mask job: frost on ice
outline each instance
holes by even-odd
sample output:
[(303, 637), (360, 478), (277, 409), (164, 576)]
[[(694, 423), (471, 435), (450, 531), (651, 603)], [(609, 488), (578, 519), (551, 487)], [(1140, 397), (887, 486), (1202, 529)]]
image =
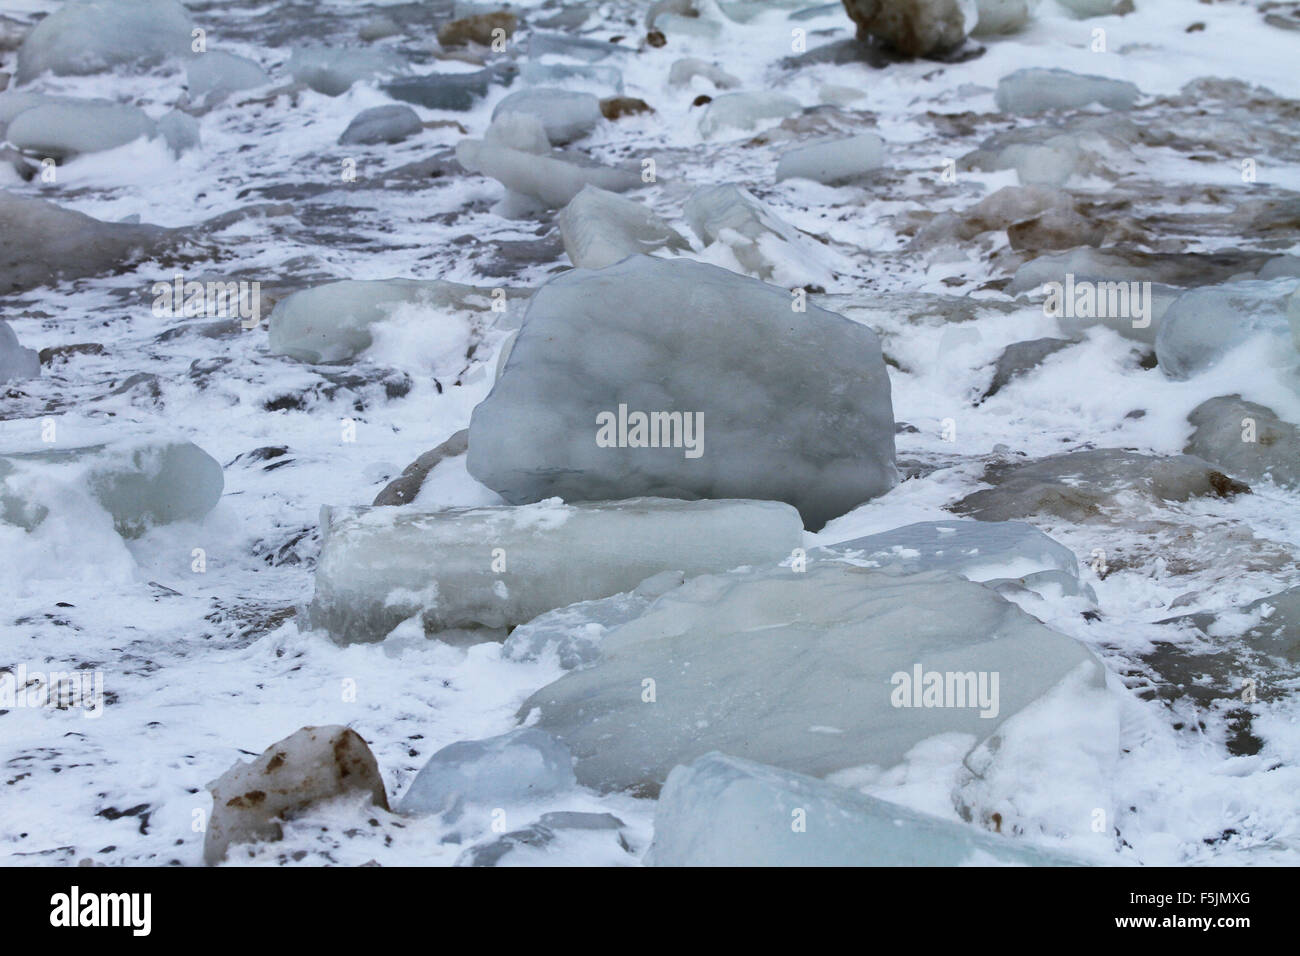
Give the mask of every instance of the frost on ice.
[(406, 618), (420, 613), (426, 633), (465, 631), (443, 637), (454, 641), (504, 639), (503, 631), (553, 609), (626, 591), (669, 566), (697, 574), (782, 560), (800, 545), (802, 528), (795, 510), (776, 502), (636, 500), (567, 505), (554, 500), (523, 507), (466, 508), (418, 514), (405, 509), (322, 510), (322, 550), (316, 569), (316, 593), (310, 608), (310, 623), (343, 642), (378, 642)]

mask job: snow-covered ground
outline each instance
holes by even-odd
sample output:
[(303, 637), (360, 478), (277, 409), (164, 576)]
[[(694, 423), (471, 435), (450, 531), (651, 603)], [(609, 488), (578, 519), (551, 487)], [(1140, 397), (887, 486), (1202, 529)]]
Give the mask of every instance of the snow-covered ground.
[[(394, 805), (435, 750), (511, 731), (522, 701), (563, 674), (556, 660), (508, 661), (497, 642), (457, 647), (396, 632), (384, 643), (340, 646), (294, 617), (312, 598), (321, 505), (366, 506), (410, 462), (463, 428), (492, 387), (497, 354), (522, 314), (525, 293), (569, 267), (551, 213), (505, 219), (499, 182), (456, 167), (453, 149), (465, 136), (482, 137), (506, 88), (496, 85), (468, 112), (415, 108), (423, 121), (451, 121), (393, 145), (339, 146), (338, 137), (360, 110), (394, 102), (371, 80), (332, 98), (307, 88), (282, 92), (292, 45), (376, 46), (401, 52), (421, 71), (479, 67), (431, 57), (452, 4), (219, 2), (187, 4), (209, 47), (257, 60), (272, 80), (197, 115), (202, 144), (177, 156), (158, 138), (66, 160), (48, 183), (0, 163), (0, 189), (49, 200), (99, 219), (185, 227), (259, 202), (275, 207), (204, 236), (207, 251), (0, 296), (0, 313), (28, 349), (101, 345), (46, 361), (39, 377), (0, 385), (0, 453), (46, 448), (41, 429), (56, 428), (55, 447), (150, 437), (188, 438), (224, 466), (224, 493), (212, 513), (124, 539), (89, 505), (39, 534), (0, 525), (0, 669), (102, 672), (106, 701), (101, 717), (48, 707), (0, 709), (0, 859), (7, 863), (200, 864), (211, 780), (304, 725), (347, 724), (371, 745)], [(620, 41), (624, 91), (655, 111), (603, 122), (571, 147), (607, 164), (654, 159), (656, 177), (631, 195), (688, 236), (682, 208), (696, 186), (739, 182), (800, 232), (797, 243), (772, 245), (772, 282), (876, 330), (889, 366), (901, 484), (804, 537), (808, 549), (953, 514), (945, 508), (981, 488), (987, 462), (1109, 446), (1168, 456), (1184, 451), (1192, 408), (1213, 397), (1238, 394), (1300, 424), (1300, 355), (1250, 341), (1207, 371), (1179, 382), (1151, 365), (1149, 345), (1099, 326), (981, 402), (1005, 346), (1063, 332), (1034, 294), (1014, 300), (1006, 282), (1028, 254), (1010, 248), (1004, 225), (952, 243), (927, 239), (926, 225), (1019, 181), (1015, 170), (977, 171), (958, 162), (992, 135), (1036, 121), (1002, 114), (993, 101), (999, 78), (1024, 67), (1052, 67), (1133, 82), (1143, 94), (1133, 112), (1084, 111), (1139, 130), (1066, 186), (1112, 243), (1152, 253), (1300, 254), (1300, 32), (1267, 22), (1255, 3), (1136, 0), (1134, 13), (1079, 19), (1047, 0), (1019, 33), (971, 39), (972, 59), (820, 62), (799, 52), (853, 39), (853, 24), (837, 5), (792, 18), (796, 3), (696, 5), (721, 31), (715, 39), (668, 31), (664, 47), (644, 44), (646, 3), (614, 0), (602, 4), (517, 3), (526, 24), (512, 44), (564, 11), (587, 10), (561, 31)], [(1300, 864), (1300, 669), (1248, 669), (1227, 644), (1191, 653), (1187, 634), (1156, 622), (1178, 615), (1240, 606), (1300, 584), (1300, 490), (1253, 480), (1251, 495), (1134, 504), (1119, 520), (1030, 519), (1076, 554), (1098, 606), (1085, 616), (1075, 601), (1016, 600), (1051, 627), (1084, 643), (1106, 664), (1120, 712), (1120, 751), (1111, 782), (1116, 816), (1096, 845), (1028, 833), (1023, 839), (1116, 865)], [(430, 332), (419, 311), (396, 312), (353, 363), (318, 367), (268, 352), (267, 328), (154, 315), (154, 283), (186, 278), (260, 281), (269, 298), (334, 279), (436, 278), (508, 292), (508, 310)], [(239, 863), (442, 865), (491, 832), (491, 822), (404, 816), (345, 800), (312, 808)], [(600, 836), (570, 837), (521, 863), (638, 865), (653, 838), (654, 800), (578, 789), (505, 810), (512, 830), (557, 809), (615, 814), (631, 852)], [(901, 766), (842, 772), (835, 782), (958, 822), (951, 795), (969, 740), (938, 737), (915, 749)], [(845, 105), (703, 136), (695, 97), (719, 93), (706, 78), (670, 86), (670, 64), (689, 55), (717, 64), (746, 90), (783, 92), (805, 108), (856, 89)], [(780, 154), (803, 142), (872, 131), (884, 140), (884, 168), (849, 186), (773, 177)], [(22, 89), (135, 103), (156, 120), (178, 103), (187, 75), (175, 65), (148, 72), (42, 77)], [(436, 468), (414, 502), (421, 510), (504, 503), (467, 473), (463, 455)], [(1252, 199), (1292, 203), (1273, 229), (1231, 214)], [(42, 0), (10, 0), (4, 15), (22, 27), (59, 6)], [(398, 35), (364, 45), (357, 29), (385, 10), (400, 23)], [(739, 269), (727, 244), (695, 245), (690, 257)], [(1265, 688), (1245, 719), (1235, 697), (1246, 676)], [(1249, 85), (1187, 93), (1184, 85), (1205, 76)], [(1182, 681), (1216, 689), (1201, 698), (1173, 688)], [(14, 48), (0, 51), (0, 70), (14, 70)], [(948, 318), (962, 296), (974, 317)]]

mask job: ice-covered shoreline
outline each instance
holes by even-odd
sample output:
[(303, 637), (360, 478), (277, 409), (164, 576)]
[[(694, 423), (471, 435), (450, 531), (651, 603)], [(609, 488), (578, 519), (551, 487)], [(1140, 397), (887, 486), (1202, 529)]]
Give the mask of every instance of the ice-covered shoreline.
[[(0, 297), (0, 312), (23, 347), (42, 352), (40, 375), (3, 384), (0, 456), (38, 449), (52, 420), (58, 448), (163, 439), (193, 442), (223, 467), (222, 500), (203, 520), (160, 523), (124, 539), (85, 490), (63, 499), (39, 540), (19, 524), (0, 527), (0, 666), (103, 671), (109, 699), (102, 718), (18, 706), (1, 716), (0, 857), (7, 863), (200, 864), (208, 781), (305, 725), (349, 725), (368, 741), (394, 804), (436, 750), (511, 732), (523, 702), (567, 673), (554, 655), (510, 657), (498, 643), (447, 646), (404, 624), (381, 646), (338, 646), (291, 617), (313, 597), (319, 506), (366, 506), (410, 462), (462, 429), (493, 386), (500, 353), (523, 317), (527, 294), (571, 265), (554, 210), (506, 208), (499, 176), (527, 189), (530, 148), (633, 175), (606, 179), (657, 219), (623, 222), (620, 242), (662, 243), (656, 253), (750, 274), (872, 329), (889, 375), (900, 483), (804, 536), (804, 551), (922, 522), (958, 522), (950, 507), (1000, 483), (1014, 465), (1097, 448), (1175, 457), (1194, 436), (1187, 416), (1230, 394), (1300, 423), (1295, 356), (1282, 333), (1244, 338), (1223, 360), (1174, 379), (1168, 355), (1200, 357), (1168, 333), (1100, 327), (1047, 316), (1034, 290), (1044, 274), (1153, 283), (1152, 304), (1196, 319), (1182, 290), (1247, 277), (1280, 303), (1289, 293), (1300, 176), (1293, 33), (1267, 23), (1253, 5), (1137, 0), (1133, 14), (1076, 19), (1047, 1), (1019, 33), (974, 37), (975, 59), (897, 61), (880, 68), (817, 54), (852, 49), (853, 25), (839, 8), (799, 13), (800, 4), (702, 4), (702, 17), (665, 20), (663, 48), (644, 44), (646, 5), (523, 7), (520, 37), (581, 32), (626, 52), (505, 59), (594, 69), (553, 82), (579, 94), (642, 98), (655, 112), (596, 119), (587, 100), (569, 98), (561, 126), (506, 129), (514, 163), (465, 172), (456, 144), (489, 138), (493, 110), (526, 81), (493, 86), (466, 111), (411, 105), (424, 127), (395, 143), (339, 144), (358, 112), (398, 102), (370, 72), (337, 97), (308, 88), (285, 92), (292, 45), (350, 45), (468, 76), (485, 67), (430, 53), (452, 5), (326, 5), (309, 25), (274, 7), (217, 3), (188, 8), (212, 50), (253, 59), (268, 81), (194, 111), (200, 143), (180, 150), (163, 134), (63, 160), (48, 183), (0, 165), (0, 188), (113, 223), (129, 219), (182, 231), (186, 246), (54, 284), (43, 280)], [(1108, 670), (1119, 735), (1104, 840), (1031, 833), (1022, 841), (1114, 864), (1297, 862), (1294, 670), (1248, 657), (1232, 642), (1260, 620), (1225, 613), (1297, 586), (1300, 491), (1223, 467), (1252, 494), (1152, 494), (1139, 483), (1113, 491), (1096, 514), (1052, 506), (1023, 516), (1074, 554), (1095, 598), (1004, 586), (1004, 598), (1089, 650)], [(152, 287), (183, 278), (260, 283), (265, 320), (288, 294), (338, 280), (437, 279), (471, 289), (451, 307), (418, 297), (348, 340), (339, 365), (312, 365), (272, 351), (265, 327), (241, 330), (237, 317), (157, 315)], [(490, 822), (397, 817), (342, 802), (316, 808), (244, 860), (255, 863), (447, 864), (492, 835)], [(655, 805), (649, 799), (572, 788), (507, 810), (511, 832), (553, 812), (614, 814), (627, 849), (601, 831), (560, 834), (530, 862), (637, 864), (651, 843)], [(833, 781), (968, 827), (953, 800), (970, 740), (933, 737), (896, 767), (838, 769)], [(1011, 117), (997, 107), (999, 80), (1023, 68), (1060, 68), (1137, 85), (1133, 107)], [(134, 103), (156, 125), (176, 107), (187, 71), (165, 65), (147, 72), (43, 77), (16, 89)], [(410, 509), (485, 508), (505, 504), (453, 454), (430, 471)], [(779, 177), (783, 154), (816, 141), (870, 135), (882, 140), (881, 160), (840, 180), (843, 158), (802, 158), (832, 182)], [(717, 230), (689, 211), (697, 188), (740, 183), (762, 209)], [(1043, 338), (1065, 343), (986, 393), (1006, 347)], [(768, 93), (767, 116), (747, 131), (724, 125), (728, 93)], [(1219, 647), (1161, 621), (1211, 611), (1223, 619)], [(692, 56), (738, 81), (725, 90), (702, 74), (674, 85), (671, 64)], [(562, 629), (644, 610), (632, 599), (541, 626)], [(1243, 726), (1234, 683), (1249, 676), (1267, 690)], [(1118, 261), (1082, 254), (1055, 262), (1075, 242), (1125, 251)], [(384, 14), (398, 32), (363, 42), (358, 30)], [(54, 5), (10, 6), (18, 29)], [(989, 775), (977, 799), (1018, 782)], [(1050, 569), (1007, 564), (1006, 579)], [(1073, 464), (1041, 482), (1069, 486)], [(619, 69), (621, 91), (594, 67)]]

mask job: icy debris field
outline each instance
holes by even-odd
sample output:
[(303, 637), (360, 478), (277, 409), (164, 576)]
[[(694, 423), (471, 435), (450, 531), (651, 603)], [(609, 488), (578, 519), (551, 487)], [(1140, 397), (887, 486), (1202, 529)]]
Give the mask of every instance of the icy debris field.
[(762, 864), (1299, 865), (1300, 855), (1300, 32), (1295, 4), (1237, 0), (658, 0), (464, 2), (9, 0), (0, 14), (0, 860), (9, 865), (695, 865)]

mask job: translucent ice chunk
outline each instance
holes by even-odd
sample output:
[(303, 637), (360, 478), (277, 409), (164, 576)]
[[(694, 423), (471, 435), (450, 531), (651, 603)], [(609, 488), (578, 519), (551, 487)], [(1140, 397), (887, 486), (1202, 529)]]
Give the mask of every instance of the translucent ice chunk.
[(496, 806), (526, 802), (574, 787), (576, 783), (572, 767), (572, 759), (566, 747), (550, 734), (531, 728), (523, 728), (490, 739), (455, 742), (436, 752), (419, 772), (398, 804), (399, 812), (409, 814), (431, 814), (452, 812), (459, 802)]
[(1095, 103), (1115, 110), (1127, 110), (1132, 108), (1141, 94), (1137, 86), (1130, 82), (1110, 79), (1098, 76), (1077, 74), (1058, 68), (1027, 68), (1013, 72), (999, 80), (996, 96), (997, 108), (1008, 113), (1026, 115), (1054, 109), (1078, 109)]
[(696, 188), (684, 206), (683, 214), (693, 230), (705, 245), (720, 242), (729, 247), (739, 265), (748, 273), (765, 280), (773, 279), (776, 268), (786, 259), (803, 257), (803, 241), (794, 228), (779, 217), (747, 190), (735, 183)]
[(394, 104), (369, 108), (358, 113), (352, 120), (339, 139), (340, 144), (362, 144), (395, 143), (421, 132), (423, 128), (418, 114), (408, 106)]
[(746, 131), (755, 129), (764, 121), (783, 118), (799, 112), (801, 108), (800, 103), (791, 96), (770, 91), (726, 93), (713, 99), (708, 105), (699, 123), (700, 132), (707, 138), (727, 129)]
[(615, 192), (622, 192), (640, 185), (641, 179), (636, 170), (582, 163), (554, 156), (539, 155), (499, 146), (481, 140), (465, 139), (456, 146), (456, 159), (467, 169), (497, 179), (513, 193), (524, 196), (548, 208), (559, 208), (571, 201), (584, 186), (591, 185)]
[(1058, 570), (1077, 577), (1078, 571), (1076, 556), (1066, 547), (1027, 523), (1014, 521), (994, 522), (955, 519), (935, 522), (920, 522), (877, 534), (832, 544), (809, 555), (836, 554), (868, 567), (895, 569), (904, 573), (938, 570), (950, 571), (977, 582), (1002, 577), (1014, 577), (1045, 570)]
[[(673, 769), (656, 805), (654, 841), (647, 861), (656, 866), (924, 866), (999, 865), (1054, 866), (1080, 864), (1069, 857), (928, 815), (800, 774), (715, 752)], [(796, 819), (806, 822), (802, 829), (791, 825)]]
[(272, 354), (287, 355), (300, 361), (315, 363), (330, 363), (350, 360), (372, 345), (372, 324), (391, 317), (401, 306), (419, 307), (433, 313), (431, 320), (464, 324), (465, 320), (449, 314), (459, 310), (489, 311), (491, 304), (489, 291), (441, 280), (386, 279), (382, 280), (344, 280), (298, 291), (277, 302), (270, 316), (269, 349)]
[(1217, 364), (1229, 351), (1256, 336), (1272, 337), (1283, 347), (1288, 342), (1290, 328), (1286, 313), (1288, 296), (1300, 289), (1300, 281), (1288, 278), (1269, 281), (1242, 281), (1190, 290), (1175, 300), (1163, 315), (1155, 341), (1157, 360), (1162, 371), (1173, 379), (1186, 379)]
[(34, 481), (71, 485), (86, 490), (112, 516), (116, 530), (124, 537), (136, 537), (152, 526), (203, 517), (217, 504), (225, 484), (220, 464), (200, 448), (187, 441), (150, 441), (130, 440), (112, 444), (7, 453), (0, 457), (0, 476), (6, 479), (9, 488), (0, 519), (33, 530), (59, 503), (43, 493)]
[(151, 136), (155, 131), (155, 123), (141, 110), (136, 107), (100, 101), (85, 101), (78, 103), (55, 103), (35, 106), (17, 115), (9, 125), (6, 136), (13, 145), (32, 154), (60, 159), (77, 154), (111, 149), (141, 137)]
[(601, 268), (614, 263), (629, 255), (652, 252), (664, 248), (677, 251), (690, 249), (689, 243), (665, 221), (634, 201), (588, 185), (560, 212), (557, 218), (566, 252), (574, 265), (583, 268)]
[(881, 166), (884, 160), (884, 144), (880, 137), (871, 133), (797, 148), (782, 154), (776, 168), (776, 181), (791, 178), (802, 178), (828, 184), (834, 184), (859, 177)]
[(563, 145), (589, 134), (602, 119), (598, 98), (592, 94), (545, 87), (531, 87), (510, 94), (498, 103), (492, 115), (494, 121), (505, 114), (517, 113), (534, 116), (541, 121), (551, 144)]
[(338, 97), (358, 81), (405, 71), (407, 67), (406, 61), (396, 53), (381, 49), (334, 49), (322, 47), (294, 47), (287, 68), (294, 79), (325, 95)]
[(490, 395), (473, 412), (467, 465), (471, 474), (512, 502), (537, 501), (557, 494), (567, 500), (605, 500), (646, 494), (685, 498), (760, 498), (793, 503), (813, 528), (888, 489), (896, 480), (889, 382), (877, 337), (869, 328), (809, 304), (805, 312), (793, 311), (791, 292), (690, 260), (634, 256), (601, 270), (577, 269), (549, 281), (533, 296), (508, 360)]
[(504, 628), (524, 623), (549, 610), (626, 591), (669, 567), (695, 573), (780, 560), (800, 545), (801, 527), (794, 510), (779, 503), (729, 500), (688, 502), (653, 499), (570, 505), (552, 501), (524, 507), (492, 507), (427, 513), (391, 508), (322, 513), (322, 547), (316, 573), (316, 589), (310, 612), (311, 626), (325, 629), (342, 642), (380, 641), (400, 622), (420, 612), (429, 633), (450, 628)]
[(40, 362), (36, 350), (23, 347), (8, 322), (0, 320), (0, 383), (17, 380), (35, 378), (40, 376)]
[[(658, 599), (645, 614), (605, 635), (597, 664), (568, 674), (531, 696), (518, 711), (521, 719), (537, 711), (536, 726), (556, 734), (574, 752), (578, 782), (597, 789), (654, 792), (674, 766), (715, 750), (738, 752), (785, 769), (820, 776), (863, 765), (894, 767), (920, 741), (941, 733), (965, 733), (982, 742), (1007, 720), (1083, 667), (1090, 687), (1104, 685), (1104, 669), (1081, 644), (1052, 630), (985, 587), (944, 572), (896, 575), (835, 562), (818, 562), (799, 572), (792, 567), (696, 578)], [(653, 704), (627, 688), (652, 689)]]
[(192, 22), (184, 7), (172, 0), (77, 0), (66, 3), (31, 29), (18, 52), (17, 83), (25, 83), (47, 70), (60, 75), (83, 75), (109, 71), (117, 66), (149, 67), (174, 57), (190, 56)]
[(226, 52), (213, 50), (192, 58), (187, 65), (187, 84), (190, 96), (196, 100), (215, 101), (230, 93), (265, 85), (269, 82), (269, 77), (259, 64), (247, 58)]

